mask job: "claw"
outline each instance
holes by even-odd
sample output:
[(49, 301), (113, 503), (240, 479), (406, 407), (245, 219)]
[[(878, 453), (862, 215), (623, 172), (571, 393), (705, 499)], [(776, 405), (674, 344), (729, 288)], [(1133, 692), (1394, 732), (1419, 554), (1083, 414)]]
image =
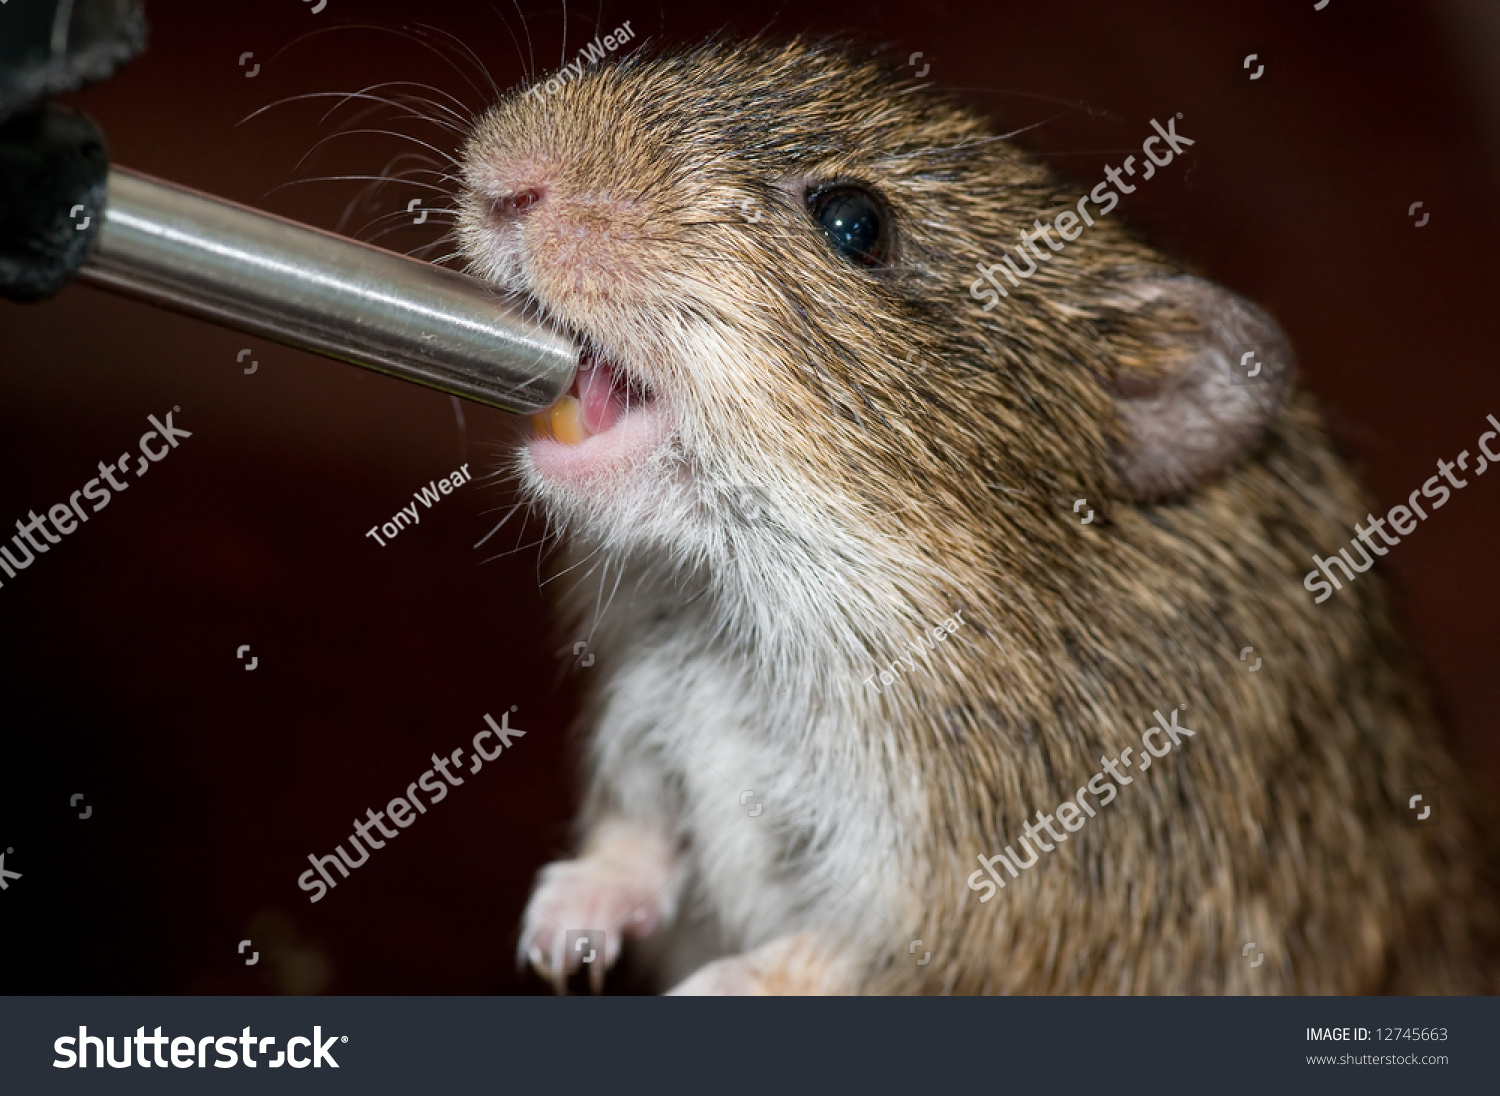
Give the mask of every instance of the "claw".
[[(548, 864), (539, 874), (537, 884), (525, 912), (517, 959), (527, 958), (540, 977), (551, 984), (558, 995), (567, 994), (569, 977), (585, 965), (590, 967), (588, 981), (593, 992), (601, 993), (607, 970), (621, 954), (625, 937), (646, 937), (671, 915), (673, 907), (668, 884), (672, 883), (670, 849), (650, 835), (629, 838), (615, 836), (610, 856), (596, 855)], [(586, 944), (592, 953), (588, 964), (582, 964), (582, 950), (571, 944)]]
[(518, 966), (522, 965), (525, 961), (529, 961), (533, 970), (541, 977), (545, 979), (547, 975), (545, 957), (540, 947), (533, 943), (527, 951), (526, 959), (518, 961)]
[(606, 967), (608, 964), (604, 956), (596, 956), (595, 961), (589, 964), (589, 981), (591, 993), (596, 996), (602, 993)]
[(551, 978), (555, 993), (560, 996), (567, 995), (567, 957), (565, 947), (565, 937), (563, 933), (556, 933), (553, 940)]
[(623, 931), (605, 933), (604, 960), (605, 968), (611, 968), (619, 957), (623, 946)]

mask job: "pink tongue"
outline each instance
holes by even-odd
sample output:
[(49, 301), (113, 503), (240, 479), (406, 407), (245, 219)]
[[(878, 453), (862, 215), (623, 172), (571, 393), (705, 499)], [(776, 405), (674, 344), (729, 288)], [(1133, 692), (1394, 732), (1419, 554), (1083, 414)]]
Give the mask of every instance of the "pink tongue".
[(600, 433), (609, 429), (618, 421), (625, 409), (623, 386), (617, 389), (613, 371), (607, 363), (590, 357), (580, 364), (576, 380), (584, 427), (591, 434)]

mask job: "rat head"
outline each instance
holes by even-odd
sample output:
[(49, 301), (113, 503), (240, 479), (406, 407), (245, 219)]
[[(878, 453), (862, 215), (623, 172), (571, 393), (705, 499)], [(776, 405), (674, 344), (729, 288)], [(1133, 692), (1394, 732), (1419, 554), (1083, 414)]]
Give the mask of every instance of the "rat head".
[(1078, 197), (963, 107), (853, 53), (799, 41), (786, 45), (715, 45), (655, 59), (631, 56), (512, 96), (490, 110), (466, 146), (459, 234), (474, 273), (523, 294), (586, 349), (574, 392), (540, 419), (520, 458), (526, 485), (563, 525), (617, 548), (657, 546), (711, 561), (815, 555), (886, 573), (914, 574), (933, 546), (995, 566), (995, 542), (1023, 546), (1056, 520), (1058, 497), (1133, 501), (1191, 488), (1220, 474), (1258, 435), (1274, 410), (1277, 385), (1230, 386), (1229, 348), (1254, 343), (1264, 359), (1286, 356), (1270, 321), (1222, 291), (1177, 271), (1093, 207), (1089, 231), (1063, 248), (1056, 236), (1034, 246), (1036, 272), (986, 311), (974, 291), (976, 264), (990, 265)]

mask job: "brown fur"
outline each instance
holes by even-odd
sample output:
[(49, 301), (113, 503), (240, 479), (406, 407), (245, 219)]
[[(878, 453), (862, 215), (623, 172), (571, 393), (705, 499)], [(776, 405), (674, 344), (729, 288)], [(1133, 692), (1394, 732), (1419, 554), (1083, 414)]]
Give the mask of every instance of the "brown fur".
[[(845, 668), (855, 687), (810, 672), (802, 704), (848, 708), (861, 778), (885, 782), (903, 840), (895, 862), (866, 868), (896, 874), (908, 899), (889, 940), (848, 957), (859, 974), (838, 989), (898, 993), (1330, 993), (1491, 991), (1494, 888), (1473, 801), (1402, 650), (1379, 576), (1367, 574), (1319, 606), (1301, 584), (1311, 555), (1336, 552), (1371, 506), (1323, 434), (1311, 398), (1295, 389), (1242, 458), (1166, 497), (1142, 497), (1118, 473), (1133, 444), (1122, 402), (1168, 377), (1207, 322), (1190, 302), (1130, 303), (1132, 286), (1173, 283), (1186, 272), (1122, 227), (1123, 208), (1101, 218), (987, 315), (967, 293), (977, 262), (996, 263), (1022, 228), (1075, 204), (1079, 194), (961, 105), (842, 49), (803, 42), (715, 46), (591, 70), (553, 96), (516, 95), (497, 106), (471, 141), (463, 232), (476, 268), (512, 282), (520, 276), (484, 264), (489, 201), (544, 173), (552, 189), (528, 236), (527, 288), (553, 317), (620, 354), (712, 448), (683, 443), (678, 459), (697, 476), (730, 471), (814, 502), (886, 568), (837, 567), (786, 583), (826, 602), (826, 634), (786, 639), (761, 620), (724, 608), (720, 648), (760, 675), (808, 658)], [(1025, 817), (1067, 798), (1163, 712), (1176, 706), (1197, 736), (1155, 764), (1068, 841), (983, 906), (965, 883), (977, 860), (1015, 841)], [(806, 181), (864, 181), (890, 205), (898, 252), (890, 270), (860, 271), (825, 245), (800, 200)], [(679, 317), (721, 328), (754, 349), (754, 370), (736, 362), (737, 378), (683, 367), (667, 333)], [(856, 682), (957, 607), (970, 622), (923, 671), (875, 696)], [(1400, 789), (1421, 784), (1443, 789), (1441, 826), (1409, 829)], [(711, 554), (661, 566), (717, 582), (734, 569)], [(779, 968), (770, 984), (806, 990), (822, 961)], [(934, 954), (923, 967), (907, 952), (907, 931)], [(1249, 644), (1265, 662), (1251, 675), (1236, 655)], [(753, 225), (738, 214), (747, 198), (767, 214)], [(1079, 497), (1098, 515), (1083, 526), (1070, 506)], [(1252, 939), (1267, 961), (1252, 968), (1241, 950)], [(847, 947), (823, 927), (830, 951)]]

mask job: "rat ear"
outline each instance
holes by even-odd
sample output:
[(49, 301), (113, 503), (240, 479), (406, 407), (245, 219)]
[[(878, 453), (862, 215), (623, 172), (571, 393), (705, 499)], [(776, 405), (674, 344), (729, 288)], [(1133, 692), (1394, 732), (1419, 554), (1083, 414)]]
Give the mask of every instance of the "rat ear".
[(1097, 319), (1116, 350), (1113, 386), (1121, 429), (1111, 457), (1125, 493), (1144, 500), (1190, 489), (1215, 477), (1257, 444), (1290, 386), (1293, 358), (1287, 339), (1268, 314), (1226, 290), (1192, 276), (1136, 276), (1111, 285)]

